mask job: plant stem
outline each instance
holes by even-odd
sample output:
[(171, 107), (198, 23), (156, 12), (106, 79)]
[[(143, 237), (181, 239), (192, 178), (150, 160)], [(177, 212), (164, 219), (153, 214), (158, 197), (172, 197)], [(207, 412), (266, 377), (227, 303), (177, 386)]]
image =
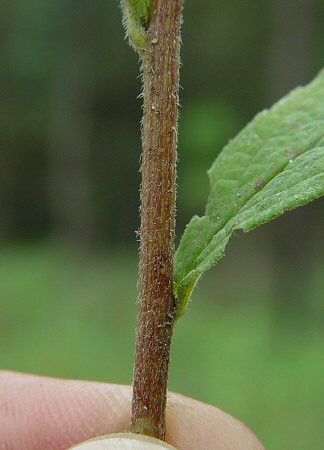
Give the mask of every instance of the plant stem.
[(182, 0), (153, 0), (151, 8), (151, 17), (148, 31), (148, 47), (142, 54), (144, 89), (143, 144), (142, 163), (141, 216), (140, 281), (140, 305), (136, 346), (136, 358), (134, 375), (132, 417), (132, 430), (141, 433), (164, 439), (165, 435), (165, 415), (170, 348), (175, 318), (175, 309), (173, 297), (173, 276), (176, 182), (176, 161), (180, 49), (180, 34), (182, 11)]

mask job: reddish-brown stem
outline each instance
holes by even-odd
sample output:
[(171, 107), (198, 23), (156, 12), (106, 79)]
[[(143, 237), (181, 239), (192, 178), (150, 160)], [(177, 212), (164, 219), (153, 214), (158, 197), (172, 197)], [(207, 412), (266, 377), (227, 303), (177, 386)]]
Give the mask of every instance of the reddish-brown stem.
[(141, 216), (140, 285), (140, 305), (136, 346), (136, 358), (134, 375), (132, 417), (132, 429), (137, 432), (164, 439), (165, 435), (165, 414), (170, 350), (175, 314), (175, 308), (173, 300), (173, 275), (176, 185), (176, 159), (178, 108), (180, 34), (182, 10), (182, 0), (152, 0), (150, 23), (148, 30), (148, 47), (142, 54), (144, 89), (143, 144), (142, 163)]

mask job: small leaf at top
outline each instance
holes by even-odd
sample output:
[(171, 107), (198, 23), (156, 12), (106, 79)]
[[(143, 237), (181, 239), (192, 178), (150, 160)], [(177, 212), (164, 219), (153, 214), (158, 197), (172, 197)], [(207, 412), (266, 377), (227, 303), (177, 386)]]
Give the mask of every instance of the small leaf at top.
[(146, 28), (148, 24), (149, 20), (149, 16), (151, 0), (121, 0), (122, 10), (123, 8), (124, 23), (130, 42), (136, 51), (145, 50), (147, 43), (147, 39)]
[(246, 232), (281, 215), (286, 211), (305, 204), (324, 195), (324, 70), (314, 81), (305, 87), (297, 88), (267, 111), (262, 112), (223, 149), (208, 172), (210, 180), (210, 192), (204, 217), (194, 216), (186, 228), (175, 256), (174, 293), (178, 308), (178, 318), (183, 315), (194, 287), (202, 274), (214, 265), (223, 257), (225, 248), (234, 231), (240, 229)]

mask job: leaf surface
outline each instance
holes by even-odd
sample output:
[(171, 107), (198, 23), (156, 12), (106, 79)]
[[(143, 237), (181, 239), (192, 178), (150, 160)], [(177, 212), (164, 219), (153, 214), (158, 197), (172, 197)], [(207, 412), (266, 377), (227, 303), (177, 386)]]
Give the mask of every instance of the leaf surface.
[(223, 257), (225, 248), (234, 231), (241, 229), (247, 232), (281, 215), (286, 211), (305, 204), (324, 195), (324, 70), (307, 87), (297, 88), (267, 111), (262, 112), (223, 149), (208, 172), (210, 180), (210, 192), (204, 217), (194, 216), (186, 228), (177, 251), (175, 259), (174, 292), (178, 307), (178, 318), (183, 315), (195, 284), (203, 273), (214, 265)]

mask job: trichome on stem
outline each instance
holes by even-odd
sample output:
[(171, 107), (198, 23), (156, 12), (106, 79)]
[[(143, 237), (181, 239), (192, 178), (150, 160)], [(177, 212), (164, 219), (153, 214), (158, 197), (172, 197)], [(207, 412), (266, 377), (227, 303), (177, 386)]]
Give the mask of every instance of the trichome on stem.
[(139, 305), (138, 326), (136, 344), (136, 358), (134, 374), (132, 413), (132, 430), (141, 433), (164, 439), (165, 435), (165, 415), (170, 348), (176, 312), (173, 294), (173, 281), (176, 185), (176, 161), (180, 51), (180, 35), (182, 11), (182, 0), (173, 0), (135, 1), (123, 0), (125, 22), (131, 42), (141, 56), (144, 85), (144, 113), (143, 117), (141, 207)]

